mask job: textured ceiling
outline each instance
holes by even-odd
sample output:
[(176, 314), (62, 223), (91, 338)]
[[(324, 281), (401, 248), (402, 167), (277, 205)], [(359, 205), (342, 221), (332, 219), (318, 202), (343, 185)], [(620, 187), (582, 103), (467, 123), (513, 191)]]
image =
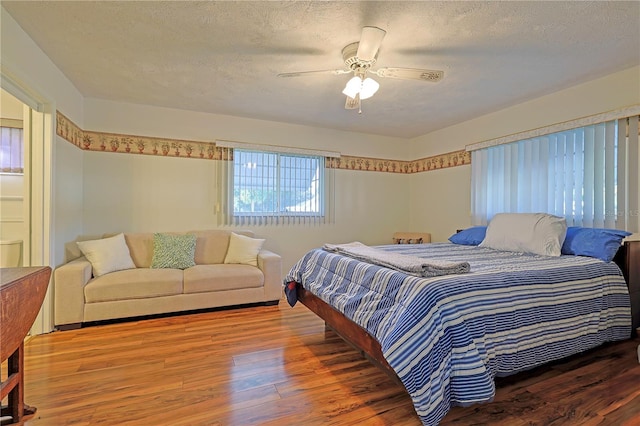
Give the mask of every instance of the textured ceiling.
[[(277, 2), (215, 1), (136, 2), (2, 1), (2, 5), (85, 96), (96, 98), (409, 138), (413, 137), (640, 64), (640, 2), (542, 2), (390, 2), (350, 2), (318, 1)], [(350, 76), (320, 75), (279, 79), (277, 73), (344, 68), (340, 51), (346, 45), (359, 39), (364, 25), (377, 26), (386, 30), (376, 67), (402, 67), (444, 70), (445, 78), (438, 83), (379, 78), (380, 88), (376, 96), (363, 102), (362, 114), (344, 108), (345, 97), (340, 93)]]

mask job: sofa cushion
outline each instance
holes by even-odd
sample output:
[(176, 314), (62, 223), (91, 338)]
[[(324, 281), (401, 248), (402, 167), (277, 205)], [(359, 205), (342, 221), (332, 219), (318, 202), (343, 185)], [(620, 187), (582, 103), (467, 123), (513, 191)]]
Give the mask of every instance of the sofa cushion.
[(111, 272), (128, 269), (135, 268), (135, 266), (122, 233), (112, 237), (95, 240), (76, 242), (79, 248), (91, 264), (94, 276), (97, 277)]
[(148, 298), (180, 294), (183, 292), (183, 271), (176, 269), (158, 269), (139, 268), (114, 272), (99, 277), (89, 282), (84, 288), (85, 303), (89, 303), (119, 300)]
[(154, 245), (154, 233), (125, 233), (125, 239), (130, 251), (133, 260), (137, 268), (149, 268), (151, 264), (153, 255)]
[(255, 266), (257, 266), (257, 257), (265, 241), (264, 239), (256, 239), (231, 232), (229, 246), (224, 261), (225, 264), (245, 264)]
[(237, 264), (218, 264), (216, 265), (198, 265), (184, 270), (184, 293), (193, 293), (261, 287), (264, 285), (264, 276), (261, 270), (253, 266)]
[[(231, 231), (225, 230), (201, 230), (199, 231), (191, 231), (188, 233), (196, 235), (195, 263), (198, 265), (219, 264), (223, 263), (228, 249)], [(246, 236), (253, 237), (252, 231), (233, 231)]]
[(164, 268), (184, 269), (195, 266), (194, 257), (196, 242), (196, 236), (192, 234), (177, 235), (173, 234), (156, 233), (154, 236), (154, 250), (151, 267), (159, 269)]

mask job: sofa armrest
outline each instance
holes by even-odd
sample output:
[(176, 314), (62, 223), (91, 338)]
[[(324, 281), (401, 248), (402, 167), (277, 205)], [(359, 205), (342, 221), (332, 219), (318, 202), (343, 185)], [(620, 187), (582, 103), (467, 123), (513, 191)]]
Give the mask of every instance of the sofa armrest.
[(92, 267), (90, 262), (84, 257), (80, 257), (55, 269), (54, 274), (54, 319), (55, 325), (61, 325), (79, 323), (83, 322), (85, 301), (84, 296), (84, 287), (92, 277)]
[(258, 267), (263, 272), (264, 276), (265, 301), (269, 301), (280, 300), (282, 293), (281, 256), (267, 250), (261, 250), (257, 256)]

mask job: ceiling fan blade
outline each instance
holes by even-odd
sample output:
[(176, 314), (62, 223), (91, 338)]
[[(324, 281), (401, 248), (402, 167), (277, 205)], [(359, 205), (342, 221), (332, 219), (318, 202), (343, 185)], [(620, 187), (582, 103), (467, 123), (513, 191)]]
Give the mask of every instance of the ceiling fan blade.
[(359, 94), (356, 94), (355, 98), (352, 98), (348, 96), (346, 97), (345, 108), (346, 109), (355, 109), (359, 108), (360, 104), (360, 99)]
[(325, 74), (338, 75), (347, 74), (352, 72), (352, 70), (344, 69), (336, 69), (334, 70), (327, 70), (307, 71), (297, 72), (285, 73), (281, 73), (276, 76), (281, 77), (294, 77), (314, 75), (327, 75)]
[(386, 31), (377, 27), (365, 26), (362, 31), (361, 39), (360, 39), (356, 55), (359, 60), (364, 61), (372, 61), (376, 56), (382, 41), (386, 33)]
[(410, 68), (396, 68), (390, 67), (388, 68), (382, 68), (375, 70), (370, 70), (368, 71), (380, 77), (384, 77), (400, 79), (417, 80), (432, 82), (439, 82), (444, 77), (444, 72), (437, 70), (416, 69)]

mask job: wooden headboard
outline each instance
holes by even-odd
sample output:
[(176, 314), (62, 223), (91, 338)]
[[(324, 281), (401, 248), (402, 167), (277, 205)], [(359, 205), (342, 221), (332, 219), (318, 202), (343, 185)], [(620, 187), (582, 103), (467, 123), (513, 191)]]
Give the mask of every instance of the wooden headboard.
[(632, 322), (633, 330), (633, 335), (640, 326), (640, 241), (628, 241), (619, 249), (614, 259), (622, 271), (628, 286), (631, 299)]

